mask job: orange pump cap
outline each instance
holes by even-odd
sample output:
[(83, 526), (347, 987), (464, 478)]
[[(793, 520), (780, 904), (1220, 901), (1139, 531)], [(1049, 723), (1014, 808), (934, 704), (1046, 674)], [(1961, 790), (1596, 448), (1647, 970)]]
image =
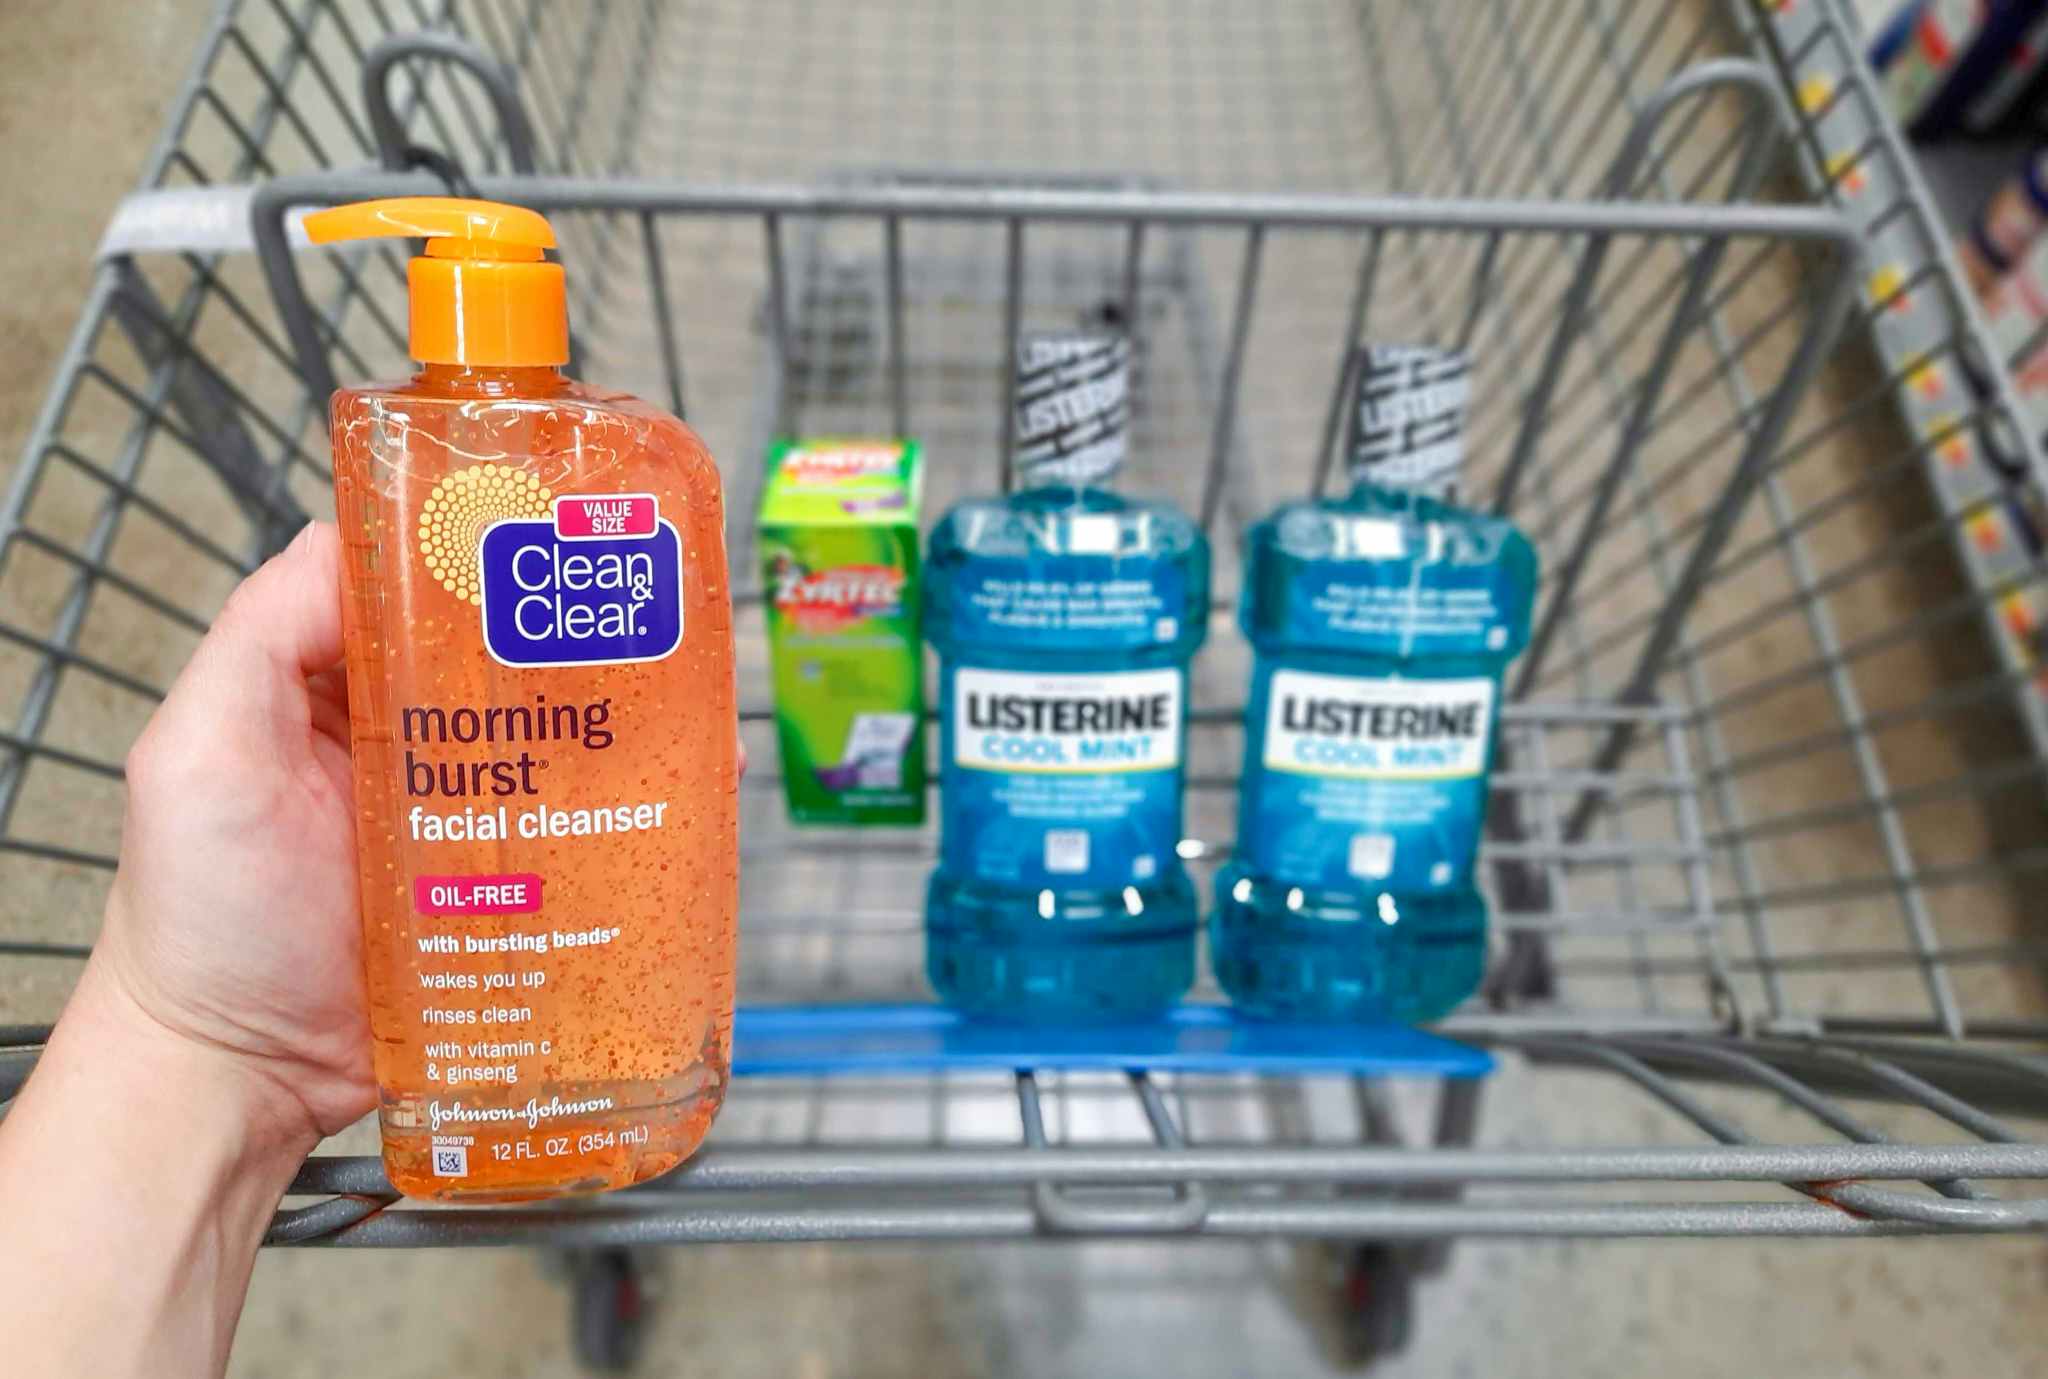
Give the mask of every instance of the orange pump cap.
[(561, 365), (569, 358), (565, 280), (561, 265), (545, 261), (542, 251), (557, 242), (546, 218), (527, 208), (472, 199), (424, 196), (383, 199), (344, 205), (309, 214), (303, 223), (314, 244), (390, 236), (426, 239), (425, 254), (409, 261), (410, 354), (420, 362), (474, 365)]

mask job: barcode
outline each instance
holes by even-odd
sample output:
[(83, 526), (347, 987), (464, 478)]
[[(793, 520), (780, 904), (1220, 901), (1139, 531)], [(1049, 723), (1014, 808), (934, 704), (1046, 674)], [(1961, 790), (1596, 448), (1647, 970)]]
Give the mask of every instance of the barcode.
[(467, 1147), (456, 1146), (452, 1147), (434, 1147), (432, 1152), (433, 1175), (443, 1177), (467, 1177)]
[(1392, 869), (1395, 842), (1392, 835), (1359, 833), (1352, 837), (1349, 850), (1348, 868), (1352, 875), (1368, 879), (1384, 878)]
[(1065, 874), (1084, 873), (1089, 867), (1089, 835), (1085, 830), (1067, 829), (1047, 830), (1044, 836), (1044, 867), (1048, 872)]

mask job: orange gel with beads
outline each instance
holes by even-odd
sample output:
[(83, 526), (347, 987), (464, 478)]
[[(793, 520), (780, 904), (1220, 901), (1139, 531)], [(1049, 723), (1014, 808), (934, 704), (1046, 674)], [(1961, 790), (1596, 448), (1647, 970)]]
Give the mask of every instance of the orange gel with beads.
[(412, 263), (412, 350), (423, 366), (409, 382), (337, 392), (331, 409), (338, 520), (346, 553), (345, 618), (365, 949), (385, 1162), (394, 1185), (409, 1196), (445, 1200), (515, 1200), (627, 1186), (667, 1171), (698, 1147), (720, 1105), (729, 1071), (737, 886), (734, 662), (720, 482), (712, 458), (685, 424), (629, 397), (568, 381), (561, 269), (540, 255), (553, 236), (533, 212), (445, 198), (404, 198), (309, 216), (315, 241), (399, 233), (428, 239), (427, 256)]

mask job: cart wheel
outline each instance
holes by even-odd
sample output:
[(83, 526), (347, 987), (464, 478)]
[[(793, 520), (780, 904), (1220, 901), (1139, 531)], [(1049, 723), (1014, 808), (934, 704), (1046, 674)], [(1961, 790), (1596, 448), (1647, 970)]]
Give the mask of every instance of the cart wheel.
[(1379, 1360), (1397, 1355), (1406, 1348), (1412, 1331), (1415, 1280), (1406, 1252), (1387, 1244), (1375, 1243), (1345, 1247), (1335, 1300), (1337, 1360), (1346, 1367), (1363, 1368)]
[(572, 1340), (577, 1359), (586, 1370), (599, 1373), (626, 1373), (634, 1367), (640, 1349), (645, 1312), (645, 1300), (640, 1271), (631, 1254), (623, 1249), (605, 1249), (575, 1254), (570, 1260), (572, 1296)]

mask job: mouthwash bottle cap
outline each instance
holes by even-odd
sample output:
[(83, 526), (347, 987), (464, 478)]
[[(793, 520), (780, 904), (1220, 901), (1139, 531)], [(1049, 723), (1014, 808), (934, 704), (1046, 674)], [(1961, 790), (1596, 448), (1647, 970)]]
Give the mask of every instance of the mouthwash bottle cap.
[(384, 199), (343, 205), (307, 215), (304, 227), (314, 244), (393, 236), (426, 239), (424, 255), (410, 259), (408, 271), (410, 306), (409, 353), (419, 362), (490, 366), (561, 365), (569, 359), (565, 281), (562, 266), (545, 260), (542, 251), (557, 244), (548, 220), (530, 209), (473, 199), (422, 196)]
[(1355, 388), (1344, 447), (1352, 482), (1448, 500), (1454, 488), (1463, 462), (1463, 427), (1470, 392), (1469, 359), (1463, 351), (1411, 345), (1365, 345), (1354, 355)]
[(1014, 465), (1024, 487), (1063, 485), (1086, 486), (1114, 473), (1124, 463), (1129, 416), (1129, 339), (1120, 333), (1070, 331), (1028, 334), (1018, 340)]

